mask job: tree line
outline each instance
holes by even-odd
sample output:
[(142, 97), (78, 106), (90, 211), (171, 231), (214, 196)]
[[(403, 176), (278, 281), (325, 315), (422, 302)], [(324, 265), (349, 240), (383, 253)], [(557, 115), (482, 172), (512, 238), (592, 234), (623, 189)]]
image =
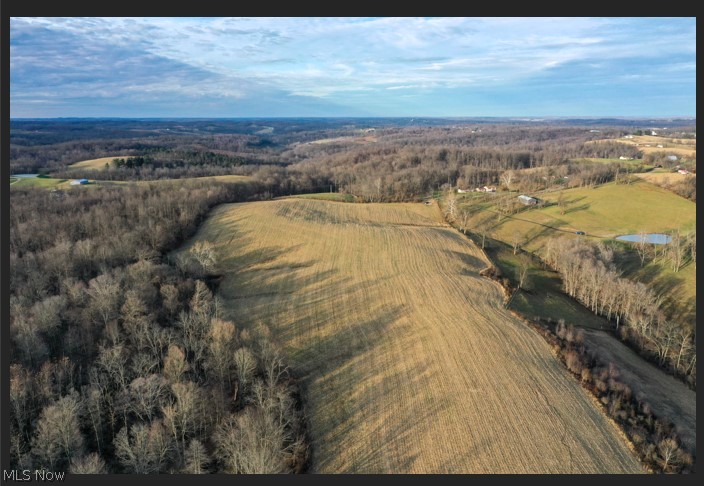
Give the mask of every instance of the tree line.
[(598, 400), (604, 412), (616, 422), (625, 433), (643, 463), (656, 473), (695, 473), (695, 461), (690, 449), (683, 444), (672, 423), (660, 417), (655, 416), (647, 398), (635, 393), (622, 379), (617, 366), (604, 360), (599, 356), (598, 349), (590, 349), (585, 345), (584, 331), (566, 323), (561, 319), (554, 323), (548, 320), (537, 322), (523, 318), (530, 326), (541, 334), (552, 347), (558, 358), (565, 366)]
[[(696, 348), (695, 329), (685, 325), (679, 325), (666, 317), (661, 308), (661, 297), (645, 284), (620, 277), (620, 273), (613, 263), (613, 250), (602, 243), (593, 245), (578, 239), (564, 237), (547, 240), (543, 260), (561, 275), (565, 292), (579, 301), (596, 314), (604, 316), (613, 323), (620, 336), (650, 357), (662, 367), (681, 377), (692, 386), (696, 388)], [(683, 242), (679, 242), (668, 251), (671, 259), (678, 259)]]

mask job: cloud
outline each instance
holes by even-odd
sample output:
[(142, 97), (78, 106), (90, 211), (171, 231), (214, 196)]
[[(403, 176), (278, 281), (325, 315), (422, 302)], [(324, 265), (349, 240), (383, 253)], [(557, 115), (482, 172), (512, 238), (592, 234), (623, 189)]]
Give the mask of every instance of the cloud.
[(11, 113), (20, 113), (31, 100), (64, 105), (70, 99), (120, 100), (124, 103), (190, 103), (256, 105), (256, 100), (269, 100), (263, 111), (274, 110), (294, 99), (307, 108), (366, 112), (369, 106), (383, 106), (398, 113), (406, 104), (400, 96), (440, 94), (463, 88), (468, 100), (455, 106), (471, 106), (472, 93), (487, 85), (517, 92), (523, 86), (573, 85), (587, 90), (613, 76), (620, 83), (652, 82), (664, 87), (653, 75), (656, 70), (663, 78), (680, 86), (692, 86), (690, 96), (695, 101), (696, 55), (696, 23), (694, 18), (320, 18), (23, 18), (10, 19)]

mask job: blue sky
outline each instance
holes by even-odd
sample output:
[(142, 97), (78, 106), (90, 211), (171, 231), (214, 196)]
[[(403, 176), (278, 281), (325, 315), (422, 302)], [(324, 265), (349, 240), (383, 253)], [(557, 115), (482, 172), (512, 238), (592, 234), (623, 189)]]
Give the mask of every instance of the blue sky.
[(10, 77), (11, 117), (237, 117), (316, 116), (696, 116), (696, 18), (187, 18), (17, 18), (10, 19)]

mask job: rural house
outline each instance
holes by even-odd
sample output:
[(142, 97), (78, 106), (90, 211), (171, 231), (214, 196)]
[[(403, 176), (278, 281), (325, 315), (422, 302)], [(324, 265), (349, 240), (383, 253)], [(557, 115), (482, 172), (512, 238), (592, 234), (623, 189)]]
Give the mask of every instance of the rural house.
[(517, 197), (521, 203), (525, 205), (535, 205), (538, 203), (538, 199), (525, 195), (521, 195)]

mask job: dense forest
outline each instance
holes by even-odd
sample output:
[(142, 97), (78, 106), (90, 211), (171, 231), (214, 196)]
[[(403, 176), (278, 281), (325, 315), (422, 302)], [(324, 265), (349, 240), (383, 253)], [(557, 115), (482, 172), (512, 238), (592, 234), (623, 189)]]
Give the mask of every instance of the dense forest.
[(218, 203), (244, 200), (254, 195), (250, 186), (195, 181), (176, 185), (167, 183), (63, 192), (38, 189), (13, 190), (11, 199), (10, 284), (11, 323), (10, 422), (12, 468), (47, 467), (79, 473), (121, 472), (142, 473), (173, 472), (201, 473), (222, 471), (235, 473), (304, 471), (308, 455), (303, 417), (295, 381), (266, 328), (245, 331), (223, 317), (213, 292), (218, 284), (212, 270), (218, 256), (204, 246), (172, 262), (166, 254), (193, 232), (208, 210)]

